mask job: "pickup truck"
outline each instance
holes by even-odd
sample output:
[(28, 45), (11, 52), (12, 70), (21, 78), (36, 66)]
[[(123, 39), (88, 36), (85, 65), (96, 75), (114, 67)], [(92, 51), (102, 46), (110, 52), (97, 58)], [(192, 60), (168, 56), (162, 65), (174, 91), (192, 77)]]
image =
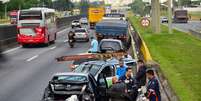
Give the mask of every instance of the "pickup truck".
[(128, 23), (126, 21), (122, 20), (114, 20), (110, 19), (112, 20), (102, 20), (101, 22), (97, 23), (95, 28), (96, 30), (96, 35), (97, 39), (99, 42), (103, 39), (107, 39), (109, 38), (114, 39), (118, 39), (122, 41), (123, 43), (127, 42), (129, 38), (128, 35), (129, 37), (128, 30)]

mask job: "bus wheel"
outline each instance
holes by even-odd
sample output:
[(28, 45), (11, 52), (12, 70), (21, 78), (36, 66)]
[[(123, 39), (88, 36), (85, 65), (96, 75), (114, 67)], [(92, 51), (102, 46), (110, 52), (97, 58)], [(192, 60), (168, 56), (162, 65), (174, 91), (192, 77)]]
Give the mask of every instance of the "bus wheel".
[(27, 48), (28, 46), (28, 44), (22, 44), (23, 49), (24, 48)]

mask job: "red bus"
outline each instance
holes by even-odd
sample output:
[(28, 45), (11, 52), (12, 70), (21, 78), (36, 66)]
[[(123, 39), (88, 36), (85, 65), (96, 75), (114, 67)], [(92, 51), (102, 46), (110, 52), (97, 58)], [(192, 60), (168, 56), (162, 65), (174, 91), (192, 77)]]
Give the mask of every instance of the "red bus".
[(54, 43), (56, 39), (56, 34), (57, 30), (56, 26), (55, 11), (54, 9), (42, 8), (32, 8), (28, 10), (20, 10), (18, 13), (17, 29), (18, 29), (17, 39), (18, 43), (19, 43), (24, 47), (29, 44), (45, 44), (48, 46), (50, 42)]
[(12, 24), (17, 24), (17, 12), (19, 11), (16, 10), (12, 10), (14, 11), (9, 12), (10, 22)]

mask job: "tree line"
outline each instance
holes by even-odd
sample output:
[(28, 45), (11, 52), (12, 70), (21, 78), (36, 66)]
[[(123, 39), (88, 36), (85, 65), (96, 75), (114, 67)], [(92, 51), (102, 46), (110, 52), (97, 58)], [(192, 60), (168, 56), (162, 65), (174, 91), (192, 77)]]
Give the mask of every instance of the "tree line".
[(50, 0), (11, 0), (9, 1), (5, 3), (4, 4), (1, 0), (0, 3), (0, 16), (1, 18), (4, 17), (5, 13), (5, 11), (10, 12), (8, 11), (23, 9), (27, 9), (33, 7), (44, 7), (53, 8), (59, 10), (68, 10), (73, 8), (74, 6), (74, 4), (69, 0), (58, 0), (54, 1)]

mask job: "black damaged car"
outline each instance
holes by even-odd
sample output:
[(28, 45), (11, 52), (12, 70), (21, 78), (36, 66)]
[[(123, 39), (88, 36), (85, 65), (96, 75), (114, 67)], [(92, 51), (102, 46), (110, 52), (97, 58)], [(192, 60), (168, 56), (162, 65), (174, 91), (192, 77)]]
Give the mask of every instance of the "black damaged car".
[[(42, 100), (43, 101), (68, 101), (67, 99), (74, 95), (78, 97), (76, 98), (80, 101), (108, 101), (108, 97), (107, 96), (106, 91), (108, 88), (106, 79), (104, 75), (99, 75), (98, 78), (97, 82), (91, 74), (77, 73), (71, 73), (67, 72), (69, 73), (58, 73), (54, 75), (51, 81), (49, 81), (49, 83), (46, 89), (45, 90)], [(76, 99), (75, 101), (77, 101)]]

